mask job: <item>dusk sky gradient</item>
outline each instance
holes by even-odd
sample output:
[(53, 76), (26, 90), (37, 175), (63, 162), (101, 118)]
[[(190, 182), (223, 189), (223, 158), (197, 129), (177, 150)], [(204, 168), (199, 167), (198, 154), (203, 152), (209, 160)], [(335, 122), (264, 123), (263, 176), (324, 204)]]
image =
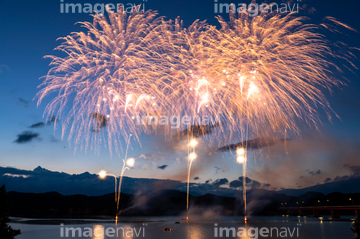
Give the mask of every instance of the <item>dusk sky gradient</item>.
[[(104, 169), (114, 174), (120, 174), (122, 160), (114, 153), (111, 158), (107, 148), (102, 147), (99, 155), (90, 149), (86, 152), (82, 151), (74, 152), (73, 145), (69, 146), (66, 135), (62, 141), (60, 125), (55, 128), (53, 123), (44, 125), (38, 123), (47, 121), (43, 116), (44, 108), (51, 98), (49, 97), (37, 108), (35, 96), (42, 77), (48, 72), (50, 60), (42, 57), (46, 55), (60, 55), (52, 50), (61, 43), (55, 39), (83, 29), (76, 22), (93, 20), (88, 14), (60, 14), (60, 0), (23, 1), (17, 0), (1, 0), (0, 5), (0, 115), (0, 166), (33, 169), (39, 165), (50, 170), (77, 174), (87, 171), (94, 173)], [(263, 183), (269, 183), (274, 188), (299, 188), (323, 183), (327, 178), (333, 179), (337, 176), (351, 175), (356, 173), (356, 167), (360, 165), (360, 93), (359, 69), (354, 74), (346, 73), (349, 81), (342, 89), (334, 89), (332, 94), (326, 94), (332, 107), (340, 119), (334, 117), (331, 123), (322, 115), (323, 123), (318, 131), (301, 125), (301, 135), (287, 142), (258, 150), (251, 150), (248, 166), (248, 177)], [(165, 140), (164, 135), (141, 135), (140, 143), (132, 141), (128, 157), (135, 157), (137, 161), (134, 168), (126, 172), (126, 176), (135, 177), (170, 179), (185, 181), (187, 148), (185, 144), (179, 145)], [(199, 156), (193, 165), (192, 178), (199, 177), (198, 182), (227, 178), (230, 182), (241, 176), (241, 165), (235, 164), (235, 157), (230, 153), (213, 153), (217, 146), (207, 146), (208, 138), (199, 142), (198, 150)], [(145, 10), (151, 9), (158, 10), (159, 15), (174, 19), (179, 15), (184, 21), (184, 25), (189, 26), (195, 19), (206, 20), (211, 24), (217, 25), (214, 10), (214, 1), (204, 0), (163, 1), (157, 0), (147, 0)], [(306, 1), (317, 9), (316, 17), (332, 16), (360, 31), (359, 2), (354, 0), (334, 1)], [(338, 38), (353, 46), (360, 48), (360, 40), (359, 33), (350, 33)], [(27, 131), (33, 134), (22, 136), (30, 138), (29, 142), (23, 142), (17, 136)], [(64, 2), (96, 3), (101, 1), (80, 0), (68, 1)], [(237, 142), (231, 139), (221, 145)], [(132, 3), (145, 3), (142, 1), (132, 1)], [(106, 3), (116, 1), (102, 1)]]

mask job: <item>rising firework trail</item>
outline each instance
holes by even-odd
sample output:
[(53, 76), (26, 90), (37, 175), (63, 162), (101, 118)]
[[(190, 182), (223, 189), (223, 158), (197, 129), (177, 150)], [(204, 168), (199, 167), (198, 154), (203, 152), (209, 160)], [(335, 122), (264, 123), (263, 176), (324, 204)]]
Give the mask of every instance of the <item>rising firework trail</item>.
[[(193, 139), (189, 140), (189, 146), (188, 144), (189, 150), (188, 157), (188, 161), (187, 184), (187, 202), (186, 207), (188, 211), (189, 205), (189, 192), (191, 168), (193, 161), (197, 158), (197, 154), (195, 153), (195, 149), (198, 143), (196, 139)], [(188, 216), (187, 214), (187, 218), (188, 220)]]
[(127, 159), (128, 149), (129, 149), (130, 141), (132, 135), (130, 135), (130, 137), (127, 143), (127, 149), (126, 147), (125, 157), (123, 160), (123, 164), (119, 179), (118, 189), (117, 200), (117, 206), (116, 223), (119, 215), (121, 214), (120, 208), (120, 203), (121, 189), (123, 177), (125, 170), (130, 169), (127, 167), (133, 167), (135, 163), (135, 159), (133, 158), (131, 158)]
[(116, 175), (107, 173), (105, 170), (102, 170), (98, 173), (99, 177), (103, 179), (107, 177), (108, 176), (113, 176), (115, 180), (115, 194), (116, 214), (115, 220), (116, 224), (118, 222), (118, 218), (121, 212), (120, 207), (120, 202), (121, 190), (122, 180), (125, 170), (130, 168), (129, 167), (134, 167), (135, 162), (134, 158), (130, 158), (125, 161), (126, 160), (123, 160), (123, 164), (120, 176), (119, 175), (119, 180), (118, 177)]
[(129, 167), (133, 167), (135, 163), (135, 159), (133, 158), (131, 158), (127, 159), (127, 155), (129, 147), (131, 136), (131, 134), (128, 143), (127, 141), (127, 146), (125, 155), (125, 159), (121, 160), (123, 161), (122, 169), (118, 181), (116, 175), (107, 173), (105, 170), (101, 170), (98, 175), (99, 175), (99, 177), (103, 179), (107, 176), (113, 176), (115, 180), (115, 195), (116, 213), (116, 217), (115, 219), (117, 224), (118, 218), (121, 212), (120, 207), (120, 203), (121, 189), (124, 172), (127, 170), (129, 170)]

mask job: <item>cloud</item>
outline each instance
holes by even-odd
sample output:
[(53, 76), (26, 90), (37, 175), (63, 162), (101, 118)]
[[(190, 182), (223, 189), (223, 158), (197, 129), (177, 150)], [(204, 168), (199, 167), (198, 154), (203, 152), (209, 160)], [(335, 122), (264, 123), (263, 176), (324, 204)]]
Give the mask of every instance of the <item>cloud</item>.
[(39, 135), (40, 134), (36, 133), (30, 131), (26, 131), (22, 133), (17, 135), (17, 138), (14, 142), (19, 144), (31, 142), (32, 140), (37, 138), (38, 139), (39, 139)]
[(138, 156), (134, 156), (135, 159), (153, 160), (163, 160), (164, 158), (165, 157), (160, 157), (161, 154), (155, 153), (150, 153), (146, 154), (142, 154)]
[(356, 176), (354, 175), (360, 175), (360, 165), (352, 165), (344, 164), (344, 167), (349, 169), (352, 174), (352, 175)]
[[(291, 188), (297, 183), (303, 187), (308, 187), (313, 186), (319, 183), (323, 183), (325, 179), (329, 178), (334, 179), (334, 176), (339, 176), (336, 180), (340, 180), (342, 176), (357, 174), (356, 173), (358, 169), (354, 166), (359, 165), (360, 143), (359, 139), (338, 139), (330, 135), (308, 135), (303, 135), (301, 139), (292, 140), (282, 144), (277, 144), (265, 150), (254, 153), (259, 160), (256, 168), (249, 170), (253, 178), (260, 182), (270, 183), (272, 187), (281, 188)], [(281, 175), (281, 177), (274, 176)]]
[(194, 180), (199, 180), (200, 178), (196, 176), (195, 178), (194, 176)]
[[(246, 185), (247, 187), (251, 187), (253, 189), (260, 187), (262, 184), (255, 180), (249, 179), (251, 178), (246, 177)], [(230, 182), (229, 187), (234, 188), (239, 188), (243, 186), (243, 177), (239, 177), (239, 179), (238, 180), (234, 180)], [(265, 184), (262, 186), (266, 187), (270, 187), (270, 184)]]
[(318, 171), (308, 171), (308, 174), (312, 175), (310, 176), (320, 175), (321, 174), (321, 170), (316, 170)]
[(218, 174), (219, 171), (224, 172), (228, 171), (224, 169), (219, 168), (221, 167), (214, 166), (215, 170), (215, 174)]
[(238, 188), (243, 186), (242, 182), (241, 182), (238, 180), (234, 180), (230, 182), (229, 187), (234, 188)]
[(229, 183), (228, 179), (224, 178), (220, 179), (218, 179), (213, 182), (212, 185), (219, 187), (219, 186), (228, 184)]
[(30, 128), (40, 128), (45, 126), (46, 125), (42, 122), (38, 122), (38, 123), (33, 124), (28, 127)]
[(182, 140), (184, 140), (188, 138), (188, 134), (191, 134), (192, 137), (198, 138), (204, 135), (210, 134), (214, 131), (212, 130), (216, 128), (221, 125), (218, 123), (213, 123), (215, 124), (207, 125), (193, 125), (182, 131), (178, 132), (176, 136), (173, 137), (173, 139)]
[(344, 175), (342, 176), (336, 176), (333, 181), (336, 182), (337, 181), (341, 181), (349, 179), (351, 177), (348, 175)]
[(332, 179), (328, 177), (328, 179), (327, 177), (324, 181), (324, 183), (328, 183), (328, 182), (332, 181)]
[[(247, 177), (245, 177), (246, 184), (251, 183), (253, 180)], [(242, 176), (238, 178), (240, 179), (239, 180), (242, 182), (243, 182), (244, 177)]]
[(209, 179), (205, 181), (205, 184), (207, 184), (211, 182), (212, 180), (213, 179)]
[(28, 127), (30, 128), (41, 128), (45, 126), (50, 126), (52, 123), (57, 122), (57, 118), (53, 116), (52, 115), (46, 123), (42, 122), (38, 122), (33, 124)]
[(137, 157), (140, 158), (144, 158), (145, 159), (157, 156), (159, 154), (154, 153), (151, 153), (147, 154), (142, 154), (139, 156)]
[(167, 165), (160, 165), (162, 166), (158, 166), (157, 168), (163, 170), (167, 169), (165, 168), (169, 166)]
[(6, 173), (2, 175), (5, 176), (19, 178), (26, 178), (31, 177), (29, 175), (17, 174)]
[(251, 187), (253, 189), (257, 188), (261, 186), (261, 182), (260, 184), (258, 181), (252, 180)]
[(17, 103), (26, 108), (29, 106), (29, 101), (26, 100), (20, 97), (20, 98), (17, 99)]
[(38, 122), (33, 124), (28, 127), (31, 128), (41, 128), (45, 126), (49, 126), (53, 123), (54, 123), (58, 121), (57, 117), (53, 116), (52, 115), (46, 123), (42, 122)]
[(221, 151), (223, 152), (228, 151), (235, 150), (239, 147), (241, 147), (249, 149), (258, 149), (273, 145), (278, 143), (290, 140), (291, 139), (278, 139), (260, 138), (255, 138), (255, 139), (239, 142), (240, 143), (226, 145), (217, 149), (217, 151)]
[(51, 116), (47, 122), (46, 121), (46, 125), (51, 125), (52, 123), (56, 123), (58, 120), (56, 116)]

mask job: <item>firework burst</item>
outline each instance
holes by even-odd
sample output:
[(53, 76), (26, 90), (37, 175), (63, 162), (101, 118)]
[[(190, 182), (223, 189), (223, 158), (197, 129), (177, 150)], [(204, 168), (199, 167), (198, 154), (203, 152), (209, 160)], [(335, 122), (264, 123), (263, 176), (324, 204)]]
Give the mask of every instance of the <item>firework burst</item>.
[[(342, 73), (341, 68), (336, 64), (341, 60), (351, 67), (356, 68), (352, 62), (353, 54), (349, 51), (343, 51), (344, 45), (334, 44), (325, 37), (323, 29), (331, 29), (336, 29), (336, 25), (350, 29), (347, 25), (341, 23), (332, 18), (326, 18), (327, 23), (317, 25), (308, 23), (308, 19), (293, 13), (282, 14), (276, 13), (263, 13), (255, 17), (250, 17), (249, 13), (230, 13), (229, 23), (220, 17), (216, 17), (221, 25), (220, 31), (214, 27), (208, 28), (206, 36), (208, 47), (204, 48), (212, 55), (209, 71), (209, 85), (220, 85), (224, 87), (217, 87), (217, 97), (215, 101), (217, 105), (222, 105), (222, 109), (232, 118), (231, 132), (239, 132), (242, 142), (247, 142), (251, 136), (280, 134), (286, 135), (288, 131), (299, 133), (298, 125), (299, 121), (316, 127), (320, 121), (319, 110), (326, 111), (329, 121), (334, 114), (322, 90), (329, 90), (334, 86), (343, 85), (343, 79), (335, 77), (336, 72)], [(243, 178), (246, 179), (247, 153), (242, 151), (248, 146), (242, 144), (237, 150), (237, 162), (243, 165)], [(246, 182), (243, 186), (244, 210), (246, 217)]]
[[(336, 72), (342, 73), (341, 69), (337, 64), (341, 59), (351, 67), (355, 67), (351, 60), (353, 56), (351, 51), (343, 51), (343, 46), (333, 44), (322, 32), (332, 24), (332, 29), (336, 29), (335, 25), (352, 29), (332, 18), (326, 18), (326, 23), (317, 25), (308, 23), (309, 19), (300, 16), (295, 13), (280, 14), (268, 13), (263, 13), (255, 17), (250, 17), (248, 13), (231, 13), (229, 23), (220, 17), (217, 18), (222, 27), (219, 31), (214, 27), (209, 28), (207, 34), (209, 47), (206, 48), (211, 56), (211, 66), (209, 70), (211, 85), (219, 84), (224, 87), (217, 87), (217, 93), (216, 104), (221, 104), (225, 110), (231, 111), (226, 114), (238, 119), (242, 119), (241, 115), (246, 115), (246, 125), (258, 132), (269, 126), (272, 132), (288, 130), (298, 133), (297, 119), (314, 126), (319, 122), (319, 109), (324, 110), (330, 121), (333, 114), (322, 90), (330, 90), (332, 86), (338, 86), (344, 83), (340, 73), (335, 77)], [(243, 128), (239, 120), (236, 125), (238, 129)]]
[(110, 151), (114, 148), (119, 153), (121, 137), (127, 140), (132, 133), (136, 139), (140, 131), (147, 129), (134, 124), (134, 116), (138, 113), (156, 115), (164, 102), (163, 87), (163, 78), (167, 69), (162, 65), (158, 47), (166, 45), (161, 37), (163, 20), (156, 17), (156, 12), (150, 11), (137, 13), (134, 8), (132, 15), (127, 15), (121, 7), (116, 13), (109, 11), (108, 18), (102, 15), (93, 15), (93, 23), (85, 22), (80, 23), (88, 32), (76, 32), (60, 39), (64, 42), (55, 49), (64, 52), (66, 57), (46, 56), (51, 59), (51, 68), (46, 76), (41, 89), (38, 93), (38, 105), (48, 95), (54, 92), (58, 93), (47, 106), (45, 111), (49, 116), (56, 115), (62, 120), (62, 137), (70, 125), (68, 140), (74, 140), (75, 147), (79, 145), (86, 150), (90, 146), (98, 150), (103, 141), (107, 141)]
[[(322, 90), (330, 90), (332, 86), (338, 86), (344, 83), (342, 79), (334, 77), (336, 73), (341, 73), (341, 68), (335, 63), (339, 60), (345, 61), (350, 67), (356, 67), (351, 61), (353, 57), (351, 51), (343, 51), (344, 45), (334, 44), (323, 35), (324, 29), (336, 29), (335, 25), (352, 30), (348, 26), (339, 22), (332, 18), (324, 19), (329, 23), (311, 24), (307, 18), (300, 16), (295, 13), (266, 13), (262, 10), (260, 15), (253, 17), (247, 12), (238, 14), (231, 12), (229, 22), (217, 16), (221, 29), (196, 20), (189, 28), (182, 28), (182, 23), (179, 18), (172, 22), (168, 22), (166, 33), (166, 41), (170, 42), (165, 60), (172, 72), (168, 76), (169, 82), (167, 94), (173, 106), (167, 110), (173, 115), (200, 115), (216, 116), (221, 118), (221, 125), (215, 137), (222, 143), (224, 138), (232, 140), (233, 134), (240, 134), (241, 140), (247, 142), (250, 137), (250, 131), (255, 136), (268, 136), (269, 140), (278, 134), (286, 135), (289, 131), (299, 134), (298, 123), (301, 121), (316, 127), (319, 122), (319, 109), (327, 113), (329, 121), (334, 114)], [(243, 164), (243, 177), (246, 177), (247, 156), (245, 152), (239, 163)], [(195, 147), (189, 148), (188, 185), (192, 160), (189, 155), (195, 154)], [(246, 203), (246, 193), (243, 199)], [(247, 148), (246, 144), (240, 148)]]

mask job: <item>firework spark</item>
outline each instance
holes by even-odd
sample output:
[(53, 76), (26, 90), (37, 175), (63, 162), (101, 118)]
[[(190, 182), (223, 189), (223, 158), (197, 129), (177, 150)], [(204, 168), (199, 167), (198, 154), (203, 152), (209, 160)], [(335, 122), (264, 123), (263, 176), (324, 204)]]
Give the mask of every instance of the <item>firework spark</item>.
[[(138, 133), (145, 129), (135, 125), (133, 118), (136, 113), (157, 115), (164, 96), (162, 78), (167, 70), (161, 65), (161, 58), (158, 53), (158, 45), (165, 45), (161, 37), (163, 20), (156, 17), (156, 12), (152, 11), (134, 13), (128, 16), (121, 6), (116, 13), (109, 12), (108, 19), (102, 15), (94, 15), (93, 23), (87, 22), (80, 23), (88, 32), (76, 32), (60, 39), (64, 41), (56, 49), (66, 54), (66, 57), (46, 56), (52, 60), (50, 69), (37, 95), (39, 97), (38, 104), (47, 96), (54, 92), (58, 92), (47, 106), (45, 112), (48, 116), (55, 115), (62, 119), (62, 138), (70, 125), (68, 139), (74, 141), (75, 148), (80, 145), (85, 151), (89, 146), (97, 150), (103, 141), (107, 141), (110, 151), (114, 150), (119, 153), (122, 138), (128, 139), (131, 133), (138, 139)], [(90, 131), (101, 132), (93, 136)]]
[[(208, 45), (205, 49), (210, 57), (211, 67), (207, 69), (208, 74), (207, 81), (212, 86), (216, 85), (216, 93), (211, 96), (214, 103), (222, 106), (222, 112), (231, 117), (233, 131), (240, 132), (242, 142), (248, 142), (252, 131), (253, 136), (280, 133), (286, 138), (287, 132), (291, 131), (295, 133), (299, 132), (297, 121), (301, 121), (316, 127), (320, 121), (318, 111), (320, 109), (326, 112), (330, 121), (333, 114), (322, 90), (343, 84), (342, 79), (335, 78), (336, 72), (331, 72), (331, 68), (341, 73), (341, 68), (336, 65), (337, 60), (343, 60), (349, 67), (354, 67), (352, 51), (344, 51), (343, 44), (336, 45), (329, 41), (323, 33), (323, 29), (329, 28), (329, 24), (341, 26), (351, 30), (347, 25), (337, 22), (334, 18), (326, 18), (327, 24), (310, 24), (307, 18), (299, 16), (295, 13), (263, 13), (255, 17), (250, 17), (248, 13), (231, 13), (229, 23), (220, 17), (216, 17), (221, 25), (220, 31), (214, 27), (208, 28), (205, 38)], [(245, 150), (244, 154), (237, 155), (238, 160), (243, 166), (243, 176), (246, 177), (246, 168), (247, 158)], [(246, 184), (243, 189), (246, 215)], [(247, 144), (242, 146), (247, 150)]]
[[(341, 72), (341, 68), (335, 64), (341, 60), (349, 67), (356, 67), (352, 62), (354, 58), (351, 51), (344, 50), (344, 44), (335, 44), (328, 40), (323, 29), (336, 29), (335, 25), (349, 29), (351, 28), (331, 18), (326, 18), (323, 24), (311, 24), (308, 18), (300, 16), (296, 13), (265, 13), (268, 11), (260, 11), (260, 15), (253, 17), (248, 13), (230, 13), (230, 21), (226, 22), (223, 18), (217, 17), (222, 29), (208, 25), (204, 22), (196, 21), (188, 28), (183, 28), (179, 18), (173, 22), (169, 22), (166, 33), (167, 41), (171, 42), (166, 64), (170, 66), (173, 72), (169, 75), (170, 91), (167, 95), (172, 103), (170, 111), (172, 115), (213, 115), (221, 117), (221, 125), (215, 137), (221, 142), (230, 138), (239, 133), (241, 141), (246, 142), (252, 137), (260, 137), (272, 139), (275, 135), (286, 138), (288, 132), (299, 133), (298, 121), (302, 121), (317, 128), (320, 121), (318, 110), (325, 111), (330, 121), (334, 114), (323, 92), (344, 83), (343, 79), (337, 78), (335, 74)], [(243, 158), (243, 174), (246, 175), (247, 156), (245, 151)], [(189, 154), (194, 153), (189, 147)], [(188, 132), (189, 139), (193, 133)], [(246, 193), (243, 200), (246, 201)]]

